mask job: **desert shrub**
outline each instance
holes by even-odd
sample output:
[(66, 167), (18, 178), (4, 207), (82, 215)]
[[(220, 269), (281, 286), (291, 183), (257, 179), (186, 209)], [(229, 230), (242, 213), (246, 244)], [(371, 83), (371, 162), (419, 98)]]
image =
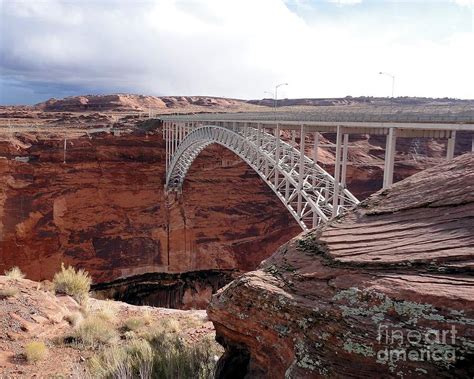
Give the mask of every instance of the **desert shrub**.
[(213, 377), (216, 363), (215, 356), (221, 353), (210, 338), (205, 338), (198, 342), (190, 345), (177, 335), (172, 336), (166, 333), (155, 334), (151, 342), (143, 339), (134, 339), (119, 347), (115, 346), (106, 349), (98, 355), (91, 358), (88, 363), (88, 376), (92, 378), (151, 378), (166, 379), (170, 378), (195, 379), (207, 379)]
[(35, 341), (30, 343), (25, 346), (25, 354), (26, 358), (29, 363), (35, 363), (45, 358), (47, 354), (47, 348), (43, 342), (39, 341)]
[(61, 271), (55, 274), (53, 280), (54, 288), (56, 293), (66, 294), (73, 297), (77, 301), (82, 304), (87, 300), (90, 287), (92, 282), (88, 272), (81, 269), (77, 271), (71, 266), (65, 268), (64, 264), (62, 264)]
[(17, 288), (12, 287), (6, 287), (2, 289), (0, 289), (0, 299), (17, 296), (16, 295), (20, 292), (19, 291)]
[(124, 329), (128, 331), (136, 331), (144, 326), (145, 326), (146, 323), (144, 319), (140, 318), (128, 318), (124, 323)]
[(213, 377), (216, 364), (216, 356), (220, 355), (219, 349), (214, 341), (209, 338), (205, 338), (196, 343), (188, 344), (178, 335), (171, 335), (163, 333), (154, 337), (150, 342), (155, 354), (153, 370), (153, 377), (160, 378), (172, 378), (176, 377), (183, 378), (194, 378), (205, 379)]
[(64, 316), (64, 320), (66, 320), (70, 325), (74, 327), (78, 326), (83, 319), (83, 317), (81, 313), (79, 312), (75, 312)]
[(107, 321), (114, 321), (116, 317), (117, 311), (113, 301), (109, 300), (106, 300), (101, 302), (98, 309), (96, 309), (93, 313), (94, 315)]
[(133, 340), (125, 345), (118, 347), (112, 347), (104, 351), (99, 355), (92, 357), (88, 364), (88, 376), (95, 378), (151, 378), (152, 374), (154, 354), (150, 345), (146, 340)]
[(87, 372), (89, 378), (119, 378), (123, 379), (132, 378), (131, 371), (127, 355), (122, 347), (113, 346), (105, 350), (99, 355), (95, 355), (88, 361)]
[(11, 269), (4, 272), (5, 276), (9, 279), (15, 280), (22, 279), (26, 276), (25, 275), (17, 266), (15, 266), (11, 268)]
[(92, 315), (83, 320), (74, 332), (71, 339), (86, 348), (93, 348), (110, 342), (117, 337), (117, 332), (111, 324), (102, 318)]
[(146, 325), (150, 325), (153, 321), (153, 315), (149, 310), (145, 310), (142, 314), (141, 316), (145, 324)]
[(163, 329), (163, 331), (170, 333), (177, 333), (181, 331), (182, 330), (182, 326), (178, 320), (171, 318), (165, 318), (161, 320), (160, 319), (159, 327)]

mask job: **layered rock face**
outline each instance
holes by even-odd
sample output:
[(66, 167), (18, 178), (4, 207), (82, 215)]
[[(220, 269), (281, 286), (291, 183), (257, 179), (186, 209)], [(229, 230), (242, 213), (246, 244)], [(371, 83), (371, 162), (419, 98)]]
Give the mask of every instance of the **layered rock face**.
[(111, 94), (109, 95), (96, 95), (74, 96), (68, 97), (61, 99), (50, 99), (35, 106), (38, 109), (51, 112), (64, 111), (80, 112), (83, 111), (117, 111), (122, 112), (155, 110), (162, 112), (168, 109), (182, 111), (199, 111), (203, 112), (211, 110), (216, 111), (228, 111), (259, 110), (260, 107), (242, 100), (203, 96), (167, 96), (161, 97), (141, 95), (125, 94)]
[(341, 378), (418, 377), (469, 378), (474, 375), (474, 283), (473, 275), (474, 247), (474, 155), (466, 154), (442, 165), (419, 173), (371, 196), (352, 211), (325, 226), (299, 236), (283, 245), (255, 271), (245, 274), (222, 289), (213, 297), (208, 313), (216, 328), (217, 338), (227, 349), (220, 363), (219, 377), (311, 378), (324, 377)]
[(278, 246), (298, 233), (300, 229), (281, 203), (256, 173), (236, 156), (223, 148), (214, 145), (202, 153), (190, 170), (182, 195), (165, 198), (164, 189), (165, 172), (163, 140), (159, 131), (144, 132), (137, 129), (131, 133), (118, 136), (102, 133), (91, 137), (67, 135), (66, 163), (64, 163), (64, 131), (50, 134), (42, 133), (17, 134), (14, 140), (5, 139), (0, 145), (2, 152), (0, 162), (0, 273), (16, 264), (32, 279), (38, 280), (51, 278), (62, 262), (87, 269), (92, 275), (96, 283), (153, 272), (177, 273), (206, 270), (249, 270), (254, 268)]

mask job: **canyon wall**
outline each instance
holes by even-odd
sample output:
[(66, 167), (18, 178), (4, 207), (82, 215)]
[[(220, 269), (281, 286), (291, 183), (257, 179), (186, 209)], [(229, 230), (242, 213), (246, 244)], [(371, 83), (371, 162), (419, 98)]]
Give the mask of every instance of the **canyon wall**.
[(215, 145), (202, 153), (190, 170), (181, 196), (172, 196), (166, 201), (164, 193), (164, 142), (159, 131), (146, 132), (136, 128), (132, 133), (123, 133), (119, 136), (104, 133), (80, 137), (69, 135), (67, 139), (66, 163), (63, 162), (64, 131), (47, 133), (16, 133), (15, 137), (6, 136), (0, 142), (0, 272), (17, 264), (32, 280), (52, 279), (62, 262), (87, 269), (92, 275), (96, 283), (152, 272), (176, 273), (205, 270), (249, 270), (254, 268), (280, 244), (297, 234), (301, 230), (272, 192), (247, 165), (232, 153)]
[[(207, 299), (216, 286), (201, 280), (195, 287), (181, 281), (180, 274), (218, 270), (236, 274), (254, 269), (280, 245), (301, 232), (299, 227), (278, 199), (256, 173), (231, 152), (217, 145), (211, 146), (201, 153), (190, 169), (181, 195), (165, 196), (163, 189), (165, 176), (164, 141), (154, 122), (132, 126), (128, 121), (116, 135), (103, 132), (88, 135), (76, 128), (45, 126), (35, 131), (19, 131), (0, 135), (0, 273), (16, 264), (33, 280), (51, 279), (62, 262), (89, 270), (96, 284), (131, 278), (136, 288), (134, 277), (152, 273), (176, 274), (169, 299), (157, 297), (161, 306), (184, 301), (177, 298), (186, 291), (198, 297), (187, 302), (191, 306), (200, 302), (198, 293), (206, 293)], [(361, 200), (380, 188), (383, 174), (384, 139), (365, 135), (351, 135), (349, 152), (348, 187)], [(445, 149), (445, 142), (430, 140), (418, 141), (398, 139), (395, 179), (399, 180), (440, 161)], [(320, 149), (320, 164), (329, 171), (333, 171), (334, 151), (330, 148)], [(470, 137), (459, 136), (457, 152), (467, 148)], [(335, 135), (325, 133), (321, 143), (333, 142)], [(114, 290), (118, 298), (123, 298), (123, 292)], [(91, 118), (102, 123), (101, 118), (93, 114)]]

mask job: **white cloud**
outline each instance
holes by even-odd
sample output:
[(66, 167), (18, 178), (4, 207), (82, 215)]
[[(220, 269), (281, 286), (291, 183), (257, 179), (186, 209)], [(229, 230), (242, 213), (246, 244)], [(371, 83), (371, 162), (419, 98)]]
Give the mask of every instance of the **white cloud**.
[(460, 6), (470, 7), (472, 8), (474, 4), (474, 0), (449, 0), (452, 2)]
[(335, 3), (341, 5), (351, 5), (358, 4), (362, 2), (362, 0), (326, 0), (331, 3)]
[(250, 98), (260, 98), (278, 82), (289, 82), (289, 86), (280, 88), (280, 97), (312, 97), (358, 95), (389, 95), (391, 85), (376, 73), (382, 70), (392, 72), (397, 76), (397, 95), (474, 97), (473, 86), (467, 84), (466, 79), (472, 76), (470, 64), (473, 60), (472, 33), (452, 33), (442, 40), (429, 42), (415, 38), (411, 41), (401, 40), (397, 27), (387, 33), (364, 29), (365, 21), (356, 18), (334, 23), (329, 15), (324, 21), (314, 23), (306, 21), (288, 9), (283, 0), (195, 0), (159, 0), (152, 2), (112, 1), (96, 2), (67, 2), (56, 0), (38, 2), (1, 2), (0, 50), (2, 70), (5, 77), (24, 82), (31, 86), (43, 86), (47, 83), (83, 88), (154, 94), (196, 94)]

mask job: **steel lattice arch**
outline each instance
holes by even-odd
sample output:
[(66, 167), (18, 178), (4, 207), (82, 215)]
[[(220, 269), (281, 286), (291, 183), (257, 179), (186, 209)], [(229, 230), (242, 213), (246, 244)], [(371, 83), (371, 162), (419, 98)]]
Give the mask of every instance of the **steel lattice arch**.
[(184, 125), (173, 124), (171, 128), (164, 129), (164, 133), (167, 140), (167, 149), (170, 153), (167, 162), (166, 190), (181, 192), (184, 180), (192, 163), (203, 149), (214, 143), (220, 144), (236, 154), (255, 170), (274, 192), (303, 229), (307, 230), (324, 222), (357, 204), (358, 200), (332, 176), (312, 160), (304, 154), (304, 145), (298, 150), (290, 144), (264, 131), (259, 127), (227, 127), (203, 124), (191, 129)]

